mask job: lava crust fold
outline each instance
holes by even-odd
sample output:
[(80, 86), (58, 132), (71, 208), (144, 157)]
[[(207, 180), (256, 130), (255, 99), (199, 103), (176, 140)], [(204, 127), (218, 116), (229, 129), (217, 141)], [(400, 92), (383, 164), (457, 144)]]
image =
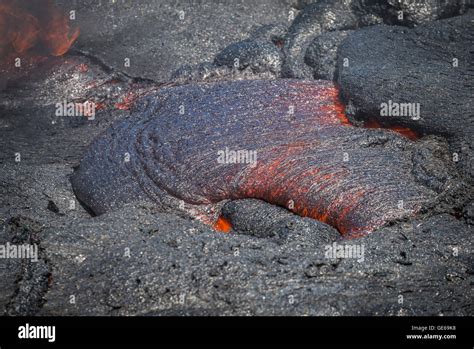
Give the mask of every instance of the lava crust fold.
[[(216, 221), (223, 204), (230, 200), (249, 198), (259, 199), (287, 208), (297, 214), (322, 221), (336, 228), (345, 236), (357, 236), (366, 234), (390, 222), (413, 216), (440, 194), (440, 187), (434, 188), (419, 180), (418, 172), (430, 168), (416, 163), (417, 143), (390, 130), (358, 128), (350, 125), (345, 117), (343, 105), (338, 101), (338, 89), (329, 81), (305, 81), (288, 79), (271, 81), (259, 80), (196, 84), (162, 88), (140, 99), (129, 117), (114, 124), (93, 142), (72, 177), (72, 184), (78, 198), (96, 214), (101, 214), (135, 201), (149, 201), (158, 206), (183, 210), (197, 218), (212, 223)], [(240, 158), (241, 162), (233, 162), (232, 157), (222, 160), (222, 154), (232, 154), (232, 151), (254, 156)]]

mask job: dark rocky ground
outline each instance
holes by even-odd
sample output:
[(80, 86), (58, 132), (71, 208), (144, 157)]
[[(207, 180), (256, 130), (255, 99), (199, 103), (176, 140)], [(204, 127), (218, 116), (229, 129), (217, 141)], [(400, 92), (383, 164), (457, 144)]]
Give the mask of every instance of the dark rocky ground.
[[(94, 218), (76, 201), (69, 179), (91, 140), (111, 123), (128, 115), (126, 110), (102, 109), (93, 121), (77, 117), (54, 118), (54, 102), (88, 95), (87, 80), (72, 68), (66, 69), (64, 64), (54, 64), (24, 81), (9, 80), (0, 93), (0, 243), (37, 243), (41, 249), (38, 263), (14, 259), (0, 259), (0, 310), (7, 315), (248, 315), (473, 315), (474, 258), (473, 253), (472, 128), (472, 36), (473, 13), (437, 20), (464, 12), (462, 8), (430, 10), (443, 15), (421, 16), (405, 23), (390, 23), (408, 27), (380, 25), (359, 29), (367, 20), (357, 20), (357, 26), (323, 28), (320, 34), (314, 31), (310, 14), (319, 6), (314, 4), (292, 23), (287, 20), (290, 9), (299, 14), (305, 3), (264, 1), (257, 5), (238, 1), (215, 6), (199, 2), (189, 12), (184, 25), (174, 17), (181, 6), (152, 3), (102, 8), (78, 1), (82, 34), (68, 60), (88, 63), (93, 78), (107, 80), (111, 73), (76, 52), (87, 52), (118, 71), (125, 55), (135, 57), (127, 74), (163, 82), (171, 79), (178, 82), (285, 77), (288, 68), (304, 64), (311, 77), (333, 79), (340, 84), (350, 117), (356, 122), (376, 115), (374, 109), (382, 100), (402, 98), (425, 105), (429, 113), (417, 123), (409, 120), (409, 125), (437, 138), (454, 152), (459, 151), (459, 161), (454, 163), (460, 183), (467, 187), (460, 197), (410, 220), (391, 224), (362, 239), (342, 240), (334, 228), (314, 220), (293, 215), (289, 211), (258, 200), (240, 200), (227, 204), (222, 212), (233, 222), (234, 232), (221, 234), (198, 222), (171, 212), (161, 212), (147, 203), (137, 203)], [(326, 246), (334, 242), (364, 246), (364, 260), (325, 257)], [(129, 85), (125, 81), (97, 90), (112, 99)], [(306, 30), (309, 46), (290, 43)], [(453, 56), (459, 56), (459, 69), (448, 68)], [(356, 5), (350, 16), (371, 16), (373, 12), (361, 14)], [(289, 44), (294, 49), (297, 58), (285, 54)], [(345, 58), (349, 58), (349, 69), (341, 69)], [(16, 153), (21, 153), (21, 162), (14, 162)], [(134, 17), (146, 12), (145, 19)]]

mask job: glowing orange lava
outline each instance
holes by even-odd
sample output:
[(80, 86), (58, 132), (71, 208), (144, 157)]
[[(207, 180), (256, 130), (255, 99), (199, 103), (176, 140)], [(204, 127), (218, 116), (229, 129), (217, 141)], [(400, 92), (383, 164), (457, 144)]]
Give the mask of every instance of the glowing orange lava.
[(420, 138), (420, 136), (413, 130), (407, 127), (404, 127), (395, 125), (389, 126), (384, 126), (377, 121), (372, 119), (373, 120), (368, 120), (364, 122), (364, 128), (379, 128), (388, 129), (398, 133), (412, 140), (416, 140)]
[(213, 227), (214, 229), (221, 232), (226, 233), (230, 232), (232, 230), (232, 226), (230, 221), (226, 218), (222, 216), (220, 216), (216, 222)]

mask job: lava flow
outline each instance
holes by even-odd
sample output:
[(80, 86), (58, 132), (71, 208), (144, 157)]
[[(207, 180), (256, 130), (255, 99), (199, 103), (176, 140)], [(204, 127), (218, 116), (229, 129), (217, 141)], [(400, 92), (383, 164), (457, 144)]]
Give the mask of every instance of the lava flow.
[[(211, 211), (219, 213), (219, 204), (226, 200), (254, 198), (285, 207), (297, 214), (320, 220), (334, 227), (347, 237), (364, 235), (390, 222), (412, 216), (438, 194), (415, 180), (412, 171), (415, 166), (412, 153), (417, 143), (388, 130), (377, 130), (355, 127), (349, 123), (343, 112), (343, 105), (337, 100), (338, 90), (330, 81), (305, 81), (284, 79), (273, 81), (240, 81), (166, 87), (140, 97), (143, 107), (134, 112), (140, 117), (127, 118), (115, 124), (93, 142), (72, 178), (73, 187), (78, 198), (96, 214), (101, 214), (129, 202), (146, 199), (158, 204), (175, 205), (184, 200), (188, 212), (196, 217), (205, 216)], [(217, 230), (229, 231), (229, 224), (216, 216), (204, 220), (212, 223)], [(377, 138), (398, 140), (384, 143), (383, 147), (379, 146)], [(130, 153), (130, 162), (123, 163), (123, 153)]]

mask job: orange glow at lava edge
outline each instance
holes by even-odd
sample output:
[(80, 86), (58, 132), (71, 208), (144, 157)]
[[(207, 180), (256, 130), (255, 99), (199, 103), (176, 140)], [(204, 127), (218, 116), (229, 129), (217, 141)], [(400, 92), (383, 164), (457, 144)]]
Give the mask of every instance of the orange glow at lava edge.
[(364, 122), (364, 128), (382, 128), (391, 130), (400, 134), (411, 140), (416, 140), (420, 138), (420, 136), (413, 130), (407, 127), (397, 126), (398, 125), (388, 126), (384, 126), (375, 120), (368, 120)]
[(230, 232), (232, 230), (232, 226), (230, 221), (226, 218), (222, 216), (220, 216), (216, 222), (213, 227), (214, 229), (221, 232), (226, 233)]
[(70, 25), (68, 16), (55, 6), (52, 0), (36, 1), (37, 2), (17, 0), (3, 0), (0, 6), (0, 54), (4, 56), (9, 53), (23, 54), (32, 48), (38, 45), (47, 50), (48, 54), (54, 56), (60, 56), (66, 53), (79, 35), (79, 28), (72, 29)]
[[(342, 125), (347, 126), (353, 126), (353, 125), (346, 115), (345, 112), (345, 107), (339, 97), (339, 89), (336, 87), (333, 88), (325, 89), (323, 93), (327, 96), (332, 97), (333, 101), (333, 105), (327, 107), (321, 107), (328, 111), (335, 112), (335, 116)], [(366, 128), (374, 128), (387, 129), (398, 133), (409, 139), (414, 141), (420, 138), (420, 135), (415, 131), (407, 127), (397, 125), (393, 125), (387, 126), (383, 125), (375, 119), (370, 119), (365, 121), (363, 127)]]

